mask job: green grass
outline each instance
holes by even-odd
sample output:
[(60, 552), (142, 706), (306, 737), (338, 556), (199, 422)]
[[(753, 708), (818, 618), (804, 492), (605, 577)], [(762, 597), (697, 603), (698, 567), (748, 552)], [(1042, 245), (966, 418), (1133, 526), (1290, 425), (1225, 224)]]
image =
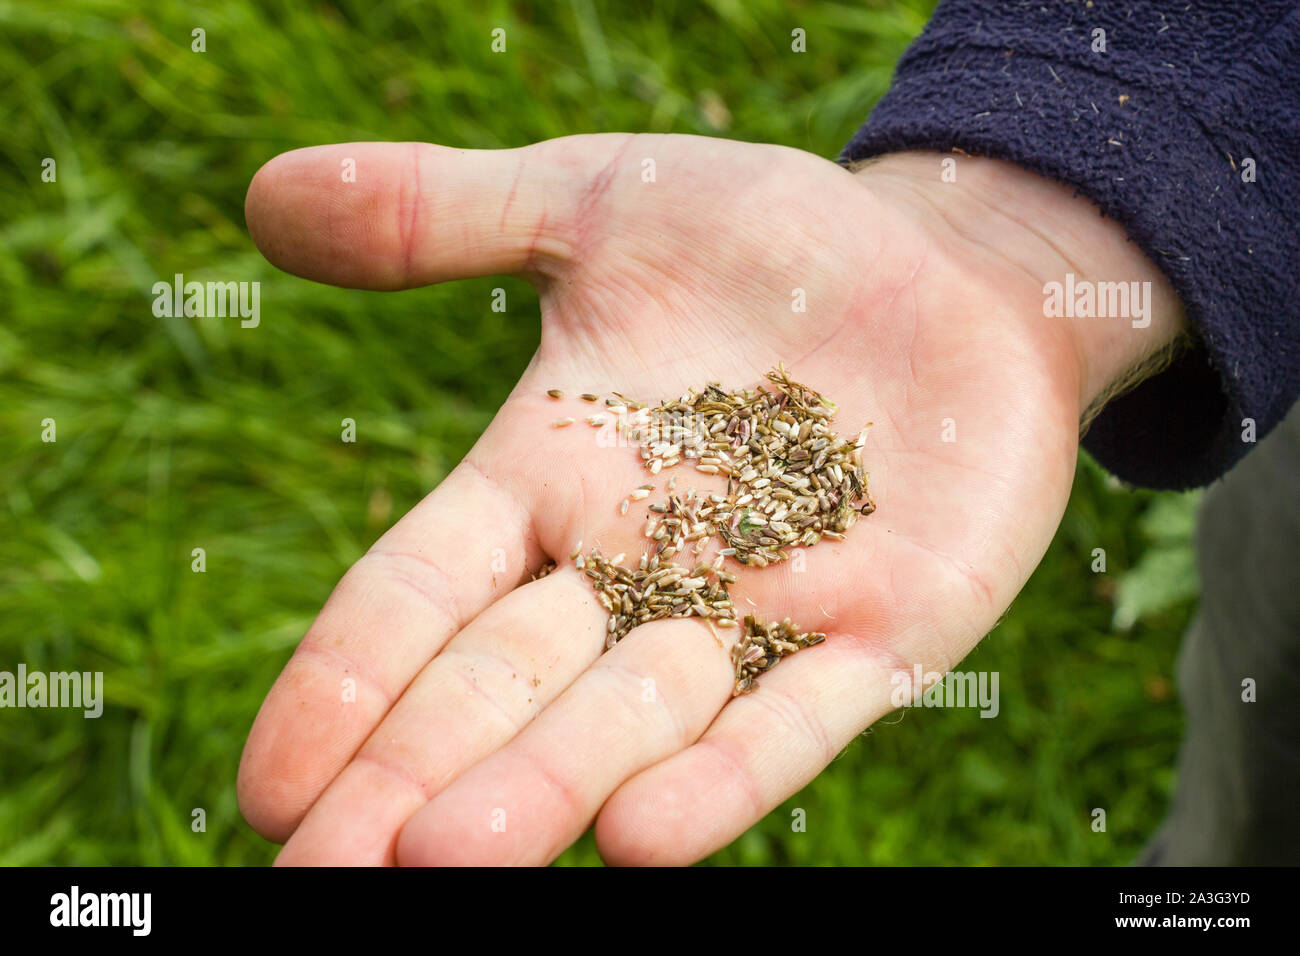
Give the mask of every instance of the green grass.
[[(241, 200), (252, 173), (273, 154), (306, 144), (363, 139), (426, 140), (468, 147), (504, 147), (569, 133), (631, 129), (726, 135), (835, 155), (886, 87), (896, 59), (927, 18), (930, 3), (658, 2), (635, 18), (607, 3), (445, 4), (445, 13), (407, 2), (151, 4), (147, 15), (118, 0), (76, 0), (61, 4), (0, 2), (0, 186), (0, 664), (0, 670), (104, 670), (108, 707), (98, 721), (57, 710), (0, 711), (0, 864), (262, 864), (275, 854), (238, 816), (233, 783), (242, 742), (262, 697), (338, 577), (386, 527), (434, 486), (468, 449), (529, 359), (540, 335), (535, 293), (524, 283), (495, 279), (395, 294), (337, 291), (278, 273), (261, 259), (244, 231)], [(1001, 716), (982, 721), (975, 711), (913, 710), (873, 727), (812, 784), (712, 860), (725, 863), (1127, 863), (1164, 813), (1181, 721), (1170, 683), (1174, 653), (1190, 608), (1185, 590), (1144, 603), (1142, 576), (1126, 590), (1139, 618), (1131, 632), (1111, 628), (1117, 580), (1149, 553), (1186, 567), (1187, 537), (1143, 530), (1148, 509), (1186, 517), (1189, 499), (1117, 490), (1085, 460), (1062, 531), (1025, 591), (966, 667), (1001, 672)], [(225, 319), (154, 319), (149, 288), (177, 274), (262, 282), (262, 325), (254, 334)], [(564, 864), (598, 861), (589, 836), (563, 857)], [(490, 288), (508, 287), (511, 313), (489, 311)], [(357, 444), (338, 441), (341, 418), (357, 420)], [(792, 28), (807, 30), (808, 54), (790, 53)], [(507, 53), (490, 52), (490, 31), (507, 28)], [(1091, 832), (1091, 808), (1107, 808), (1107, 832)], [(1090, 571), (1094, 547), (1107, 549), (1108, 573)], [(191, 573), (191, 549), (206, 549), (207, 573)], [(57, 160), (57, 183), (41, 182), (42, 158)], [(206, 53), (190, 52), (193, 28), (206, 29)], [(42, 420), (56, 420), (57, 443), (41, 442)], [(791, 832), (792, 809), (806, 810), (807, 832)], [(191, 832), (192, 809), (205, 809), (206, 831)]]

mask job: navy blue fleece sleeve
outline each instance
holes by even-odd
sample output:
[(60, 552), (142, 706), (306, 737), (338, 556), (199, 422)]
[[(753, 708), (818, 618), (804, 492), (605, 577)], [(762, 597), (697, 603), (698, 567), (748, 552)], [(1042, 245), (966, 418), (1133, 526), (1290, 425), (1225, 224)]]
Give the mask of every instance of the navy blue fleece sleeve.
[(1127, 481), (1152, 487), (1181, 488), (1204, 484), (1219, 476), (1253, 446), (1243, 441), (1243, 419), (1253, 419), (1260, 438), (1282, 419), (1300, 391), (1300, 17), (1297, 3), (1272, 0), (1210, 2), (1137, 0), (946, 0), (900, 63), (892, 87), (844, 151), (844, 160), (908, 149), (961, 150), (1010, 161), (1073, 186), (1126, 228), (1129, 235), (1169, 277), (1197, 334), (1198, 345), (1165, 371), (1107, 405), (1083, 442), (1102, 464)]

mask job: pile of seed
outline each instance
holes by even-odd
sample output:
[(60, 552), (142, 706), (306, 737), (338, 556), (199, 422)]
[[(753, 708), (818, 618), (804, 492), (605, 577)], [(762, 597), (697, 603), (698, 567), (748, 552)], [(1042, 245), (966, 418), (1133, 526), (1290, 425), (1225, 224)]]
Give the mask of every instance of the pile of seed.
[(742, 564), (763, 567), (789, 558), (789, 547), (815, 545), (823, 537), (840, 540), (859, 515), (873, 512), (861, 459), (865, 429), (852, 441), (838, 437), (829, 427), (837, 407), (812, 389), (792, 381), (781, 366), (766, 375), (777, 389), (727, 392), (715, 383), (653, 408), (643, 407), (620, 416), (617, 426), (639, 449), (642, 460), (652, 474), (690, 459), (699, 473), (728, 476), (727, 494), (711, 496), (707, 508), (697, 509), (697, 519), (707, 522), (726, 545), (722, 552)]
[(622, 566), (623, 554), (606, 559), (596, 547), (587, 555), (582, 555), (580, 543), (571, 558), (591, 581), (601, 603), (608, 613), (606, 649), (611, 648), (634, 627), (656, 620), (694, 616), (709, 619), (721, 627), (735, 627), (737, 623), (733, 606), (726, 590), (726, 584), (735, 581), (735, 577), (708, 564), (699, 564), (691, 569), (665, 561), (660, 553), (643, 555), (635, 569)]
[(756, 676), (773, 667), (779, 659), (806, 647), (822, 643), (826, 637), (822, 632), (800, 632), (788, 617), (777, 623), (773, 622), (765, 624), (750, 614), (744, 618), (744, 631), (742, 639), (732, 648), (732, 659), (736, 669), (736, 681), (732, 696), (749, 692), (757, 686)]
[[(874, 512), (861, 459), (865, 428), (853, 442), (838, 437), (829, 427), (837, 406), (813, 390), (791, 380), (782, 365), (766, 375), (776, 389), (726, 391), (716, 383), (652, 407), (617, 394), (604, 400), (618, 433), (633, 444), (651, 475), (690, 459), (699, 473), (727, 476), (726, 494), (676, 493), (676, 475), (668, 480), (666, 500), (651, 504), (643, 532), (651, 548), (634, 568), (623, 567), (624, 554), (607, 559), (596, 548), (584, 557), (580, 542), (570, 557), (591, 581), (608, 614), (607, 649), (638, 625), (663, 618), (698, 616), (722, 627), (739, 626), (727, 587), (736, 577), (722, 569), (728, 556), (743, 565), (760, 568), (789, 559), (791, 548), (815, 546), (823, 537), (841, 541), (858, 516)], [(732, 654), (736, 670), (735, 695), (753, 690), (757, 675), (771, 668), (780, 658), (826, 639), (820, 632), (801, 632), (788, 620), (765, 624), (750, 614)], [(684, 551), (698, 558), (715, 539), (723, 544), (713, 561), (680, 566), (672, 560)], [(656, 490), (651, 482), (631, 491), (620, 503), (620, 515)], [(605, 424), (603, 415), (586, 419), (595, 428)], [(600, 397), (588, 392), (581, 399), (594, 403)], [(555, 421), (557, 428), (574, 423), (568, 418)], [(547, 394), (559, 400), (564, 393), (552, 388)]]

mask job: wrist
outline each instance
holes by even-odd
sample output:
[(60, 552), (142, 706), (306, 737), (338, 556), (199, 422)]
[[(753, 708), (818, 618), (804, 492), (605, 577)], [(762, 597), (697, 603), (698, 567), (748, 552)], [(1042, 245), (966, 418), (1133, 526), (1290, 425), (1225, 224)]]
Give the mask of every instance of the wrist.
[(1187, 328), (1181, 305), (1166, 277), (1113, 219), (1103, 217), (1093, 202), (1074, 194), (1071, 188), (1010, 163), (958, 154), (904, 152), (873, 159), (855, 170), (883, 200), (901, 203), (951, 240), (977, 247), (981, 254), (990, 254), (1040, 289), (1043, 308), (1025, 321), (1059, 323), (1063, 334), (1039, 337), (1052, 348), (1074, 353), (1052, 358), (1075, 364), (1078, 370), (1080, 410), (1086, 409), (1125, 386), (1140, 380), (1141, 370), (1159, 367), (1153, 359), (1168, 353)]

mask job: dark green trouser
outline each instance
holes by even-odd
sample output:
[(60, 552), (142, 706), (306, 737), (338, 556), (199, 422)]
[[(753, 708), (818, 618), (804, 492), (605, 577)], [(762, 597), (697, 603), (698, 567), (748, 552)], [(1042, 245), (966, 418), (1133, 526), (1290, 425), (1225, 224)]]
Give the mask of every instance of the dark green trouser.
[[(1285, 421), (1204, 497), (1198, 532), (1198, 561), (1202, 590), (1199, 611), (1183, 641), (1178, 663), (1178, 684), (1186, 718), (1186, 734), (1179, 756), (1176, 793), (1168, 819), (1138, 862), (1150, 865), (1207, 865), (1300, 864), (1300, 408), (1297, 404)], [(1255, 682), (1255, 703), (1243, 702), (1243, 680)]]

